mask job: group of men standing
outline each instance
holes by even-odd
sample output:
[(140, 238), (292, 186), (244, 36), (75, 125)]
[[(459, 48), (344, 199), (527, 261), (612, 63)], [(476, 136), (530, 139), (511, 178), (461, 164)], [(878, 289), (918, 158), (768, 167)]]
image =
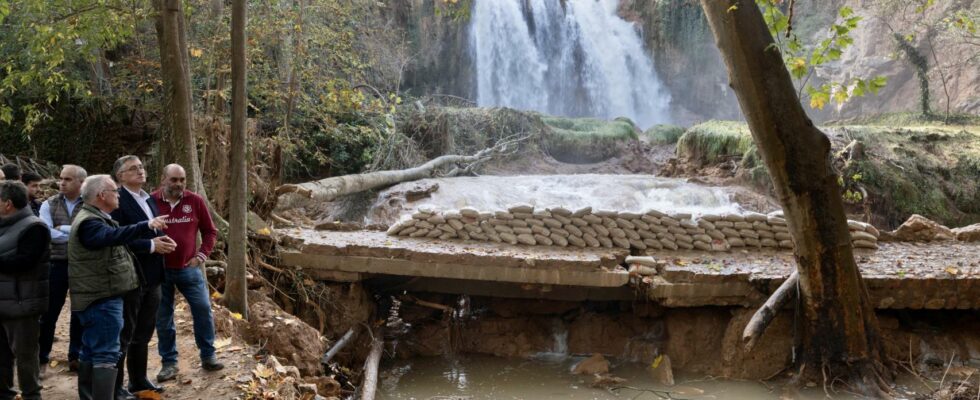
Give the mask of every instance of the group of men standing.
[[(0, 400), (14, 399), (14, 367), (23, 400), (41, 399), (40, 377), (49, 362), (56, 324), (68, 293), (72, 297), (68, 349), (69, 370), (78, 371), (78, 394), (80, 399), (133, 399), (132, 393), (146, 390), (163, 391), (147, 378), (148, 345), (155, 328), (162, 367), (156, 378), (158, 383), (175, 378), (178, 373), (174, 305), (176, 291), (180, 291), (189, 304), (202, 368), (211, 371), (224, 368), (216, 357), (214, 343), (215, 334), (207, 282), (201, 267), (214, 247), (217, 234), (204, 198), (185, 189), (186, 173), (177, 163), (164, 167), (160, 188), (151, 194), (145, 191), (146, 173), (140, 158), (130, 155), (117, 159), (111, 175), (88, 176), (84, 168), (66, 164), (60, 172), (58, 194), (42, 202), (38, 197), (40, 180), (4, 165), (0, 173), (0, 197)], [(129, 385), (123, 387), (124, 369), (129, 373)]]

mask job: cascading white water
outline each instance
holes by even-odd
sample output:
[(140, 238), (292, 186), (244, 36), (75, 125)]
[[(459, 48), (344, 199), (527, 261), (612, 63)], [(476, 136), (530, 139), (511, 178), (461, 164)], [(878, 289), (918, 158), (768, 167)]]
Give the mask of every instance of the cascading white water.
[(551, 351), (538, 353), (534, 355), (534, 358), (547, 361), (560, 362), (568, 358), (568, 330), (563, 321), (559, 317), (552, 320), (552, 337), (554, 341)]
[(654, 124), (669, 122), (668, 107), (671, 97), (658, 79), (636, 27), (616, 14), (617, 0), (482, 0), (474, 2), (470, 31), (470, 48), (476, 64), (477, 103), (482, 106), (502, 106), (535, 110), (554, 115), (603, 118), (628, 117), (644, 129)]

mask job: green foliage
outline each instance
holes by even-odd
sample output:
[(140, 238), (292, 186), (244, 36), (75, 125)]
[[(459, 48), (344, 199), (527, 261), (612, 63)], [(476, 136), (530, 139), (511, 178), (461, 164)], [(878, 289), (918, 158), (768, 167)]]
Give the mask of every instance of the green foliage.
[[(285, 154), (287, 180), (306, 180), (331, 175), (360, 172), (370, 164), (378, 146), (395, 131), (395, 110), (402, 100), (397, 94), (373, 89), (369, 72), (374, 51), (363, 46), (365, 42), (380, 35), (375, 4), (340, 0), (270, 1), (250, 0), (247, 33), (249, 108), (250, 117), (258, 119), (266, 134), (278, 137)], [(226, 115), (230, 101), (230, 38), (226, 31), (230, 21), (230, 7), (214, 11), (211, 0), (190, 0), (188, 9), (189, 51), (195, 93), (201, 93), (194, 101), (197, 113)]]
[(545, 150), (559, 161), (578, 163), (588, 163), (601, 161), (613, 156), (623, 144), (639, 139), (634, 125), (629, 121), (620, 119), (609, 121), (591, 118), (571, 118), (542, 116), (542, 120), (549, 128), (545, 137)]
[(436, 0), (435, 3), (434, 12), (436, 16), (445, 17), (454, 21), (466, 21), (470, 18), (470, 14), (473, 0)]
[(751, 150), (755, 148), (748, 126), (743, 122), (731, 121), (719, 121), (713, 120), (692, 126), (678, 139), (676, 152), (678, 156), (703, 165), (719, 162), (726, 158), (741, 158)]
[(55, 103), (63, 99), (90, 99), (101, 83), (91, 80), (87, 66), (100, 61), (103, 51), (113, 49), (135, 34), (134, 21), (143, 18), (142, 11), (129, 6), (128, 2), (118, 0), (0, 0), (0, 61), (0, 122), (19, 130), (29, 139), (32, 131), (40, 124), (49, 119)]
[[(933, 126), (937, 123), (943, 123), (944, 117), (933, 115), (925, 115), (915, 112), (903, 112), (901, 113), (889, 113), (864, 116), (844, 122), (831, 123), (830, 125), (859, 125), (882, 126), (903, 126), (907, 127), (916, 126)], [(980, 126), (980, 116), (969, 114), (956, 114), (950, 116), (946, 124), (953, 125), (973, 125)]]
[(827, 37), (814, 44), (805, 44), (798, 34), (792, 30), (790, 18), (780, 9), (779, 0), (757, 0), (770, 31), (783, 57), (788, 70), (796, 83), (799, 96), (802, 100), (804, 94), (808, 96), (810, 108), (822, 109), (831, 102), (840, 106), (855, 97), (860, 97), (870, 93), (875, 94), (888, 83), (886, 77), (880, 76), (862, 78), (858, 77), (842, 82), (827, 82), (816, 86), (810, 82), (817, 67), (840, 60), (843, 52), (854, 43), (850, 33), (857, 28), (862, 17), (854, 14), (854, 10), (846, 6), (840, 8), (837, 18), (828, 29)]
[[(891, 126), (849, 125), (827, 129), (832, 133), (839, 133), (851, 140), (857, 140), (865, 145), (865, 158), (849, 163), (840, 180), (845, 200), (851, 203), (868, 202), (875, 214), (883, 216), (891, 225), (899, 224), (912, 214), (916, 213), (952, 226), (962, 225), (980, 221), (980, 130), (975, 126), (954, 128), (925, 125), (900, 127)], [(859, 187), (865, 188), (868, 197), (863, 199)]]
[(684, 128), (676, 125), (664, 124), (657, 124), (645, 131), (643, 135), (650, 143), (663, 145), (666, 144), (675, 144), (686, 130)]
[(898, 47), (906, 56), (909, 62), (915, 70), (919, 81), (920, 89), (920, 112), (924, 115), (931, 115), (928, 70), (929, 69), (928, 60), (911, 44), (911, 39), (898, 33), (894, 33), (893, 37)]
[(953, 26), (952, 27), (960, 31), (964, 34), (974, 36), (978, 35), (978, 19), (980, 19), (980, 14), (975, 11), (971, 12), (970, 10), (958, 10), (953, 16), (945, 21)]

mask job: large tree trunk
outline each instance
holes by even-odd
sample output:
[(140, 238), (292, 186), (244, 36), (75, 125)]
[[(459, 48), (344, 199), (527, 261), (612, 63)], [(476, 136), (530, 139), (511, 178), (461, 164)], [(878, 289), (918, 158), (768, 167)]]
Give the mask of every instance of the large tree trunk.
[(246, 68), (245, 41), (246, 9), (245, 0), (235, 0), (232, 6), (232, 113), (231, 136), (231, 188), (229, 208), (230, 227), (228, 237), (228, 246), (229, 254), (225, 297), (230, 310), (242, 314), (247, 320), (248, 310), (246, 277), (247, 227), (247, 154), (246, 109), (247, 105), (246, 94)]
[(700, 0), (728, 70), (730, 80), (755, 141), (765, 163), (784, 211), (795, 245), (803, 310), (801, 367), (805, 375), (819, 377), (826, 372), (826, 379), (842, 378), (860, 386), (857, 390), (883, 396), (881, 353), (877, 320), (854, 258), (836, 173), (832, 169), (829, 161), (830, 141), (810, 120), (800, 104), (788, 72), (758, 8), (753, 1), (725, 0)]
[(181, 0), (154, 0), (154, 8), (157, 13), (156, 20), (157, 35), (160, 48), (161, 70), (165, 91), (165, 100), (164, 107), (166, 128), (160, 142), (162, 147), (159, 156), (160, 164), (175, 163), (181, 164), (188, 171), (187, 188), (207, 198), (203, 182), (198, 156), (195, 133), (193, 129), (193, 117), (190, 70), (188, 58), (188, 47), (186, 38), (183, 6)]

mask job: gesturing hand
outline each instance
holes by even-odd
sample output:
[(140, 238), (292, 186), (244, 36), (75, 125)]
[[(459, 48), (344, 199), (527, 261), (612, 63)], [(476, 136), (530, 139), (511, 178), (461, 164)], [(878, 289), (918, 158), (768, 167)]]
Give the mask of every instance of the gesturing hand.
[(168, 215), (162, 215), (149, 220), (149, 227), (156, 230), (162, 230), (167, 228), (167, 225), (165, 221)]
[(177, 245), (174, 240), (166, 236), (160, 236), (152, 239), (154, 247), (154, 252), (160, 254), (167, 254), (172, 252), (176, 249)]

